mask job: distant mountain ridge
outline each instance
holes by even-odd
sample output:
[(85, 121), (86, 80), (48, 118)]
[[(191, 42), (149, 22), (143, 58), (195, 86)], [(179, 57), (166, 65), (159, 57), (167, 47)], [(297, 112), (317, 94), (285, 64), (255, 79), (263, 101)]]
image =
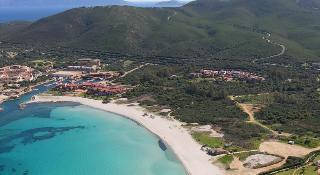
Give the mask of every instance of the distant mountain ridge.
[(120, 5), (127, 4), (127, 2), (123, 0), (89, 0), (91, 1), (85, 0), (56, 0), (52, 1), (44, 0), (0, 0), (0, 7), (30, 7), (34, 8), (39, 7), (44, 7), (48, 8), (57, 7), (73, 7), (90, 6), (94, 6), (113, 5)]
[(267, 32), (272, 34), (271, 39), (283, 44), (287, 47), (286, 56), (293, 57), (303, 60), (308, 59), (320, 59), (320, 12), (314, 8), (310, 8), (309, 0), (198, 0), (177, 8), (144, 8), (121, 6), (86, 8), (73, 9), (35, 22), (16, 33), (6, 35), (1, 39), (19, 42), (29, 42), (48, 45), (95, 49), (134, 54), (149, 55), (161, 55), (191, 57), (219, 58), (228, 59), (239, 58), (253, 59), (278, 53), (282, 49), (278, 46), (267, 43), (262, 37)]
[(311, 9), (315, 10), (319, 10), (320, 8), (320, 1), (316, 0), (297, 0), (297, 3), (302, 7)]
[(160, 6), (171, 7), (177, 7), (182, 6), (186, 4), (186, 2), (179, 1), (175, 0), (171, 0), (167, 1), (163, 1), (156, 3), (156, 6)]
[(162, 1), (138, 2), (121, 0), (57, 0), (53, 1), (47, 0), (0, 0), (0, 9), (3, 8), (23, 8), (21, 7), (38, 8), (40, 7), (45, 8), (68, 7), (70, 8), (81, 7), (85, 7), (83, 6), (90, 7), (98, 6), (117, 5), (128, 5), (135, 6), (166, 7), (174, 7), (181, 6), (187, 3), (188, 2), (182, 1), (173, 0), (165, 1), (166, 0)]

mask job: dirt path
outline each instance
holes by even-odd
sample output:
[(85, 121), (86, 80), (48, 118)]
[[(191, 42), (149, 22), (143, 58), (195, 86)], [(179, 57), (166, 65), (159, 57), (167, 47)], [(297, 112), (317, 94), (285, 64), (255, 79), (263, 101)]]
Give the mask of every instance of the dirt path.
[[(318, 148), (310, 149), (297, 145), (291, 145), (277, 141), (268, 141), (261, 143), (261, 144), (258, 150), (258, 151), (262, 152), (266, 152), (270, 154), (273, 154), (282, 156), (286, 158), (289, 156), (303, 157), (313, 151), (320, 149), (320, 147)], [(230, 164), (230, 168), (233, 169), (227, 174), (232, 175), (252, 175), (267, 171), (271, 169), (276, 168), (282, 166), (285, 162), (286, 159), (276, 164), (262, 168), (254, 169), (245, 168), (240, 160), (235, 156), (234, 157), (234, 161)], [(234, 96), (230, 96), (231, 100), (235, 101), (238, 107), (243, 110), (243, 112), (247, 113), (249, 117), (247, 122), (256, 124), (268, 130), (274, 134), (275, 135), (279, 135), (290, 136), (290, 134), (288, 133), (283, 133), (279, 134), (279, 133), (264, 125), (255, 119), (254, 114), (254, 113), (259, 111), (263, 106), (261, 105), (251, 104), (239, 103), (236, 101)], [(298, 169), (292, 174), (294, 175), (299, 169)], [(301, 169), (302, 167), (299, 168)]]
[(265, 125), (264, 125), (255, 119), (254, 114), (255, 113), (259, 111), (263, 106), (264, 105), (252, 104), (244, 103), (240, 103), (236, 101), (234, 96), (230, 96), (229, 98), (233, 101), (236, 102), (237, 106), (244, 112), (247, 114), (248, 114), (249, 117), (247, 122), (249, 123), (253, 123), (262, 127), (271, 132), (272, 134), (280, 136), (289, 136), (292, 134), (286, 133), (281, 133), (281, 134)]
[(281, 135), (276, 131), (275, 131), (268, 127), (264, 125), (255, 119), (254, 114), (254, 113), (259, 111), (261, 109), (261, 105), (260, 108), (258, 105), (250, 104), (238, 103), (239, 107), (243, 110), (243, 112), (247, 113), (249, 117), (248, 122), (249, 123), (253, 123), (262, 127), (266, 129), (272, 133), (272, 134), (277, 135)]
[(262, 105), (250, 104), (244, 103), (240, 103), (236, 101), (234, 96), (230, 96), (229, 98), (233, 101), (236, 102), (237, 106), (244, 112), (247, 114), (248, 114), (249, 117), (247, 122), (249, 123), (253, 123), (262, 127), (268, 130), (274, 134), (277, 135), (279, 135), (278, 132), (277, 132), (266, 126), (255, 120), (254, 113), (259, 111), (262, 107)]
[(244, 112), (248, 114), (249, 118), (249, 122), (256, 122), (255, 118), (254, 117), (254, 113), (259, 111), (261, 108), (262, 107), (257, 105), (251, 104), (238, 103), (238, 104), (243, 111)]
[(122, 75), (119, 77), (122, 78), (135, 71), (144, 67), (148, 65), (150, 65), (150, 63), (146, 63), (146, 64), (141, 65), (133, 69), (126, 72)]
[(232, 152), (233, 156), (235, 154), (245, 153), (256, 152), (260, 150), (247, 150), (245, 151)]
[(280, 133), (261, 123), (255, 119), (254, 114), (255, 113), (259, 111), (263, 107), (262, 105), (248, 104), (239, 104), (239, 105), (245, 113), (247, 113), (249, 117), (248, 123), (253, 123), (262, 127), (268, 130), (269, 131), (273, 134), (279, 136), (284, 136), (288, 137), (292, 135), (289, 133), (282, 132)]
[(269, 33), (267, 33), (266, 36), (262, 37), (262, 39), (266, 41), (268, 43), (279, 46), (280, 48), (281, 46), (281, 50), (280, 53), (266, 57), (264, 57), (253, 60), (253, 64), (254, 63), (261, 60), (273, 58), (281, 56), (285, 53), (287, 49), (285, 45), (278, 43), (274, 41), (270, 40), (271, 34)]

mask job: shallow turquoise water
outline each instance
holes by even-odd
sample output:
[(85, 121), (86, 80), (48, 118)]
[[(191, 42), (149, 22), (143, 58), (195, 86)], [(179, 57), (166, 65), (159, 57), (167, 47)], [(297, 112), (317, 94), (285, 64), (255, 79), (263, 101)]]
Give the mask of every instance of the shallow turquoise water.
[(186, 175), (184, 168), (174, 155), (171, 150), (167, 148), (160, 142), (158, 138), (144, 128), (132, 121), (114, 114), (91, 108), (86, 106), (70, 103), (64, 103), (60, 104), (34, 104), (21, 111), (13, 111), (13, 113), (7, 113), (4, 118), (11, 118), (10, 122), (0, 122), (0, 175), (14, 174), (25, 175)]

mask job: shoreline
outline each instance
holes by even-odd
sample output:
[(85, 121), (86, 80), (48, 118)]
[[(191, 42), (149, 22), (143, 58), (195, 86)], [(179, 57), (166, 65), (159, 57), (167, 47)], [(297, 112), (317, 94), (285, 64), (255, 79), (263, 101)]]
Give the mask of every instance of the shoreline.
[(79, 97), (59, 96), (35, 96), (34, 100), (27, 102), (27, 104), (33, 103), (58, 102), (74, 102), (91, 107), (97, 109), (102, 110), (119, 115), (135, 122), (145, 128), (156, 136), (168, 146), (172, 149), (177, 158), (183, 165), (188, 175), (222, 175), (224, 171), (216, 166), (210, 161), (211, 157), (204, 152), (200, 150), (201, 145), (194, 140), (188, 130), (181, 126), (181, 122), (174, 120), (169, 120), (157, 115), (153, 114), (154, 118), (143, 116), (145, 109), (139, 106), (128, 106), (128, 104), (117, 104), (113, 102), (105, 104), (98, 100), (88, 99)]
[[(24, 95), (31, 92), (37, 87), (44, 84), (51, 82), (53, 80), (44, 80), (46, 81), (42, 81), (37, 83), (33, 85), (31, 85), (27, 87), (23, 87), (19, 88), (19, 93), (17, 98), (19, 98)], [(11, 97), (13, 96), (0, 95), (0, 105), (10, 100), (16, 99)], [(0, 106), (0, 113), (2, 108)]]

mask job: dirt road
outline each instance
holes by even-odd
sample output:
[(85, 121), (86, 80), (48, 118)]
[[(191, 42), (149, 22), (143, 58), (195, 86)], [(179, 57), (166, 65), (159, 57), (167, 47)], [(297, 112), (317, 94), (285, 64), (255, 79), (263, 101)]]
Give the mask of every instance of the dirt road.
[(281, 56), (285, 53), (287, 49), (285, 45), (281, 44), (271, 40), (271, 38), (270, 40), (271, 34), (269, 33), (267, 33), (266, 36), (262, 37), (262, 39), (266, 41), (268, 43), (279, 46), (280, 48), (281, 46), (281, 51), (277, 54), (276, 54), (269, 56), (260, 58), (253, 60), (253, 64), (254, 63), (258, 61), (262, 61), (261, 60), (273, 58)]

